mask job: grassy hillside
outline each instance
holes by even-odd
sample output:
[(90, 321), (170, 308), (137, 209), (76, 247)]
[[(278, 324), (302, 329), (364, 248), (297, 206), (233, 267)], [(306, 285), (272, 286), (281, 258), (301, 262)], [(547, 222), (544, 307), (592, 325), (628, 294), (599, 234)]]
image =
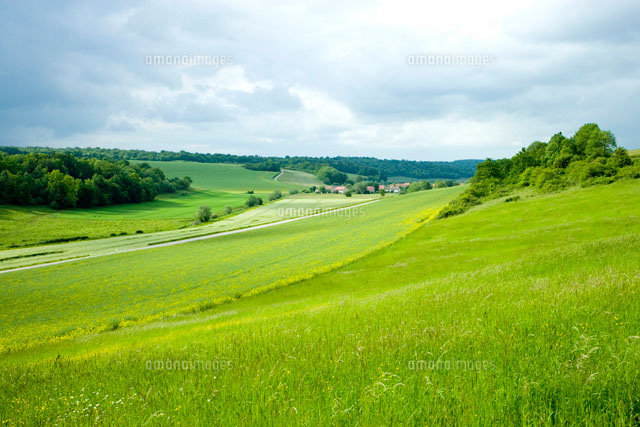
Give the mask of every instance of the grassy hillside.
[(162, 195), (152, 202), (83, 209), (76, 209), (58, 212), (58, 216), (62, 218), (72, 218), (85, 219), (89, 218), (104, 219), (151, 219), (184, 218), (192, 219), (195, 212), (200, 205), (206, 204), (212, 207), (213, 212), (221, 212), (227, 204), (236, 207), (242, 205), (249, 195), (243, 194), (196, 190), (174, 195)]
[(160, 195), (155, 201), (140, 203), (116, 205), (86, 209), (76, 209), (60, 211), (44, 207), (28, 207), (0, 206), (0, 250), (15, 247), (33, 246), (57, 239), (85, 238), (98, 239), (121, 233), (132, 234), (139, 230), (146, 233), (176, 229), (190, 225), (199, 206), (210, 205), (214, 213), (222, 213), (226, 206), (242, 207), (248, 196), (245, 191), (251, 190), (265, 199), (272, 190), (278, 189), (284, 192), (293, 189), (307, 188), (312, 185), (320, 185), (319, 181), (312, 175), (301, 172), (287, 171), (277, 182), (273, 179), (276, 174), (272, 172), (250, 171), (238, 165), (193, 163), (189, 162), (148, 162), (162, 169), (168, 177), (182, 177), (188, 174), (194, 181), (193, 186), (199, 189), (193, 191)]
[[(264, 224), (363, 203), (379, 198), (379, 195), (356, 195), (350, 198), (339, 195), (325, 194), (300, 194), (265, 205), (200, 226), (152, 233), (137, 234), (133, 231), (125, 236), (118, 236), (107, 239), (85, 240), (61, 244), (38, 246), (0, 251), (0, 271), (26, 266), (84, 257), (105, 255), (167, 242), (202, 236)], [(51, 215), (33, 225), (23, 225), (24, 217), (16, 214), (11, 217), (5, 238), (15, 240), (22, 230), (38, 231), (42, 230), (43, 235), (52, 236), (56, 232), (62, 232), (66, 226), (75, 227), (79, 224), (92, 224), (93, 228), (105, 227), (104, 234), (110, 230), (104, 225), (109, 224), (114, 233), (118, 234), (123, 228), (153, 224), (155, 221), (104, 220), (70, 221)], [(74, 228), (71, 232), (76, 233), (94, 231)], [(43, 239), (42, 235), (34, 234), (33, 239)], [(191, 224), (191, 220), (185, 220), (187, 224)], [(51, 226), (51, 231), (43, 229)]]
[(84, 209), (76, 209), (60, 211), (41, 206), (35, 207), (0, 206), (0, 245), (0, 249), (38, 245), (52, 240), (85, 237), (92, 239), (105, 238), (119, 233), (133, 234), (139, 230), (146, 233), (177, 229), (191, 225), (195, 213), (200, 205), (210, 205), (213, 211), (220, 214), (228, 204), (235, 208), (243, 205), (248, 196), (237, 193), (226, 193), (197, 190), (183, 194), (163, 195), (153, 201), (133, 204), (126, 204)]
[[(456, 217), (432, 222), (396, 244), (336, 270), (276, 291), (247, 298), (197, 314), (4, 355), (0, 361), (0, 417), (12, 423), (19, 419), (29, 423), (110, 423), (193, 424), (205, 419), (222, 424), (253, 424), (270, 417), (277, 424), (447, 425), (552, 424), (589, 425), (628, 425), (640, 422), (640, 221), (640, 187), (634, 180), (504, 203), (495, 201)], [(4, 314), (4, 329), (14, 333), (30, 317), (26, 312), (10, 321)], [(26, 284), (17, 285), (18, 276), (4, 288), (14, 294)], [(390, 217), (370, 221), (375, 230), (383, 229)], [(56, 287), (39, 287), (38, 294), (47, 298)], [(59, 321), (44, 314), (37, 322)], [(67, 276), (67, 288), (77, 281)], [(145, 271), (141, 264), (130, 271)], [(126, 305), (137, 306), (132, 298)]]
[(292, 186), (292, 188), (296, 188), (298, 186), (302, 186), (306, 188), (313, 186), (318, 186), (325, 185), (314, 175), (309, 173), (298, 171), (284, 169), (277, 179), (278, 182)]
[[(432, 215), (460, 192), (455, 189), (415, 193), (387, 199), (351, 210), (263, 229), (175, 246), (128, 253), (122, 253), (31, 270), (3, 273), (0, 288), (0, 305), (11, 308), (0, 313), (0, 325), (5, 331), (0, 341), (0, 350), (82, 331), (109, 328), (113, 322), (140, 321), (210, 307), (245, 294), (278, 287), (327, 271), (395, 241)], [(384, 222), (385, 226), (371, 234), (370, 225)]]
[(235, 193), (244, 193), (250, 189), (257, 193), (267, 194), (276, 189), (284, 191), (294, 188), (308, 188), (308, 186), (294, 183), (290, 184), (273, 180), (278, 172), (256, 171), (249, 170), (239, 165), (229, 164), (219, 164), (176, 161), (171, 162), (157, 161), (146, 161), (153, 167), (158, 167), (169, 177), (177, 177), (188, 176), (193, 179), (192, 187), (213, 191)]
[[(131, 219), (109, 220), (93, 218), (75, 218), (45, 207), (0, 206), (0, 250), (23, 246), (41, 245), (48, 241), (59, 239), (80, 238), (84, 236), (91, 238), (104, 238), (114, 234), (124, 233), (133, 234), (138, 230), (148, 233), (178, 228), (189, 224), (192, 220), (184, 219)], [(4, 257), (0, 254), (0, 259)]]
[(629, 154), (631, 158), (637, 161), (638, 160), (640, 160), (640, 149), (637, 149), (633, 150), (629, 150)]

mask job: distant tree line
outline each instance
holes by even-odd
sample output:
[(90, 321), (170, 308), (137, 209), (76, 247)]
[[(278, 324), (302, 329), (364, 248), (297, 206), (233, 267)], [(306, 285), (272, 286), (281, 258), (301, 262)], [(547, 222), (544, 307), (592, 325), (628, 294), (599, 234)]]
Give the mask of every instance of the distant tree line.
[(159, 193), (170, 193), (190, 188), (191, 178), (167, 178), (159, 168), (152, 168), (147, 163), (131, 164), (126, 160), (117, 160), (90, 158), (79, 158), (72, 153), (54, 151), (43, 153), (12, 154), (0, 149), (0, 204), (41, 205), (46, 204), (55, 209), (101, 206), (125, 203), (134, 203), (153, 200)]
[[(240, 164), (252, 170), (277, 171), (283, 168), (307, 172), (317, 175), (323, 167), (331, 167), (343, 173), (355, 174), (380, 181), (386, 181), (389, 176), (402, 176), (420, 179), (439, 178), (454, 179), (467, 178), (474, 175), (476, 166), (481, 160), (459, 160), (450, 162), (442, 161), (420, 161), (379, 159), (371, 157), (315, 157), (301, 156), (271, 157), (218, 154), (193, 153), (185, 152), (131, 150), (96, 148), (64, 148), (32, 147), (4, 147), (0, 150), (15, 154), (27, 152), (45, 153), (60, 152), (71, 154), (77, 157), (104, 159), (102, 158), (154, 161), (189, 161), (205, 163), (229, 163)], [(331, 182), (327, 184), (340, 184), (340, 182)]]
[(577, 185), (586, 186), (609, 183), (621, 178), (640, 178), (640, 164), (633, 162), (626, 149), (617, 146), (615, 137), (612, 132), (601, 130), (597, 124), (590, 123), (582, 126), (573, 136), (568, 138), (560, 133), (555, 134), (548, 142), (535, 141), (511, 158), (495, 160), (489, 159), (477, 165), (476, 172), (468, 189), (457, 199), (440, 212), (440, 218), (463, 212), (470, 207), (478, 204), (485, 200), (504, 196), (519, 188), (528, 187), (544, 192), (550, 192)]
[(281, 162), (271, 159), (254, 163), (246, 163), (244, 166), (246, 169), (260, 171), (266, 171), (279, 172), (283, 166)]

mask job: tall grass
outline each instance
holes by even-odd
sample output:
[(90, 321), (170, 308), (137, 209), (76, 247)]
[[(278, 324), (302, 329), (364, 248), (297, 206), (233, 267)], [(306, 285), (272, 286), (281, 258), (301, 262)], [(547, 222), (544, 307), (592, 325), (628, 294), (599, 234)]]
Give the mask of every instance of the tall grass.
[[(629, 180), (609, 185), (483, 206), (461, 216), (430, 223), (395, 244), (331, 272), (276, 291), (247, 298), (192, 316), (184, 316), (4, 355), (0, 362), (0, 418), (9, 424), (76, 423), (184, 424), (195, 425), (504, 425), (634, 425), (640, 420), (640, 186)], [(198, 361), (209, 361), (209, 369), (200, 367)], [(375, 231), (386, 222), (371, 224)]]

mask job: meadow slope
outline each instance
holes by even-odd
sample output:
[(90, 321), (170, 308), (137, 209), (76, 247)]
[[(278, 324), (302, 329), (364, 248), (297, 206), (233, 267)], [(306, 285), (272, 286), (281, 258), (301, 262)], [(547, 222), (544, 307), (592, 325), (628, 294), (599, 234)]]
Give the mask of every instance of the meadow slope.
[(294, 179), (289, 182), (274, 181), (279, 172), (249, 170), (240, 165), (219, 163), (204, 163), (180, 161), (144, 161), (154, 167), (159, 167), (167, 177), (179, 177), (188, 176), (192, 178), (194, 187), (207, 190), (232, 193), (245, 193), (249, 190), (253, 190), (257, 194), (267, 194), (274, 190), (286, 191), (294, 188), (299, 189), (308, 188), (310, 185), (300, 184)]
[(325, 184), (319, 180), (316, 176), (308, 173), (299, 171), (284, 169), (281, 174), (277, 177), (277, 181), (284, 184), (290, 185), (295, 188), (295, 186), (303, 186), (307, 187), (316, 186), (321, 186)]
[[(180, 313), (204, 310), (246, 294), (286, 285), (329, 270), (373, 251), (398, 239), (432, 216), (461, 191), (456, 188), (413, 193), (400, 197), (392, 197), (375, 203), (272, 227), (169, 247), (155, 248), (138, 252), (120, 253), (29, 270), (2, 273), (0, 285), (0, 305), (10, 308), (0, 313), (0, 326), (4, 331), (0, 343), (0, 350), (81, 334), (93, 330), (103, 330)], [(371, 224), (385, 225), (372, 232)]]
[[(359, 195), (349, 198), (339, 195), (325, 194), (321, 195), (311, 194), (299, 194), (269, 204), (246, 210), (240, 213), (194, 227), (184, 226), (177, 230), (159, 231), (148, 234), (147, 233), (117, 236), (106, 239), (83, 240), (65, 243), (34, 246), (0, 251), (0, 273), (11, 269), (72, 259), (108, 255), (134, 249), (170, 242), (210, 235), (233, 230), (271, 223), (302, 216), (312, 213), (329, 211), (349, 206), (353, 206), (378, 199), (380, 195)], [(54, 218), (39, 219), (52, 227), (60, 228), (72, 225), (63, 220)], [(131, 225), (128, 220), (114, 220), (106, 222), (112, 225), (114, 232)], [(6, 229), (11, 233), (19, 233), (21, 229), (34, 229), (20, 224), (12, 224)], [(19, 222), (19, 216), (12, 221)], [(193, 221), (187, 221), (190, 226)]]
[[(494, 201), (456, 217), (430, 222), (397, 243), (331, 272), (271, 292), (250, 297), (200, 313), (4, 354), (0, 360), (0, 416), (5, 423), (129, 423), (210, 425), (253, 424), (269, 419), (276, 425), (358, 424), (363, 425), (490, 425), (501, 424), (632, 425), (640, 422), (640, 186), (637, 181), (622, 182), (538, 197), (524, 197), (517, 202)], [(372, 228), (379, 231), (381, 224), (372, 221)]]
[(54, 210), (46, 206), (28, 207), (0, 205), (0, 250), (5, 249), (40, 245), (51, 240), (80, 238), (93, 239), (105, 238), (123, 233), (132, 234), (137, 232), (150, 233), (189, 227), (199, 206), (208, 204), (214, 213), (221, 215), (227, 205), (237, 209), (242, 207), (249, 196), (245, 193), (249, 190), (266, 199), (272, 191), (279, 190), (285, 193), (293, 189), (299, 190), (320, 183), (313, 175), (291, 171), (275, 182), (275, 172), (251, 171), (238, 165), (185, 162), (147, 162), (159, 167), (170, 177), (190, 176), (193, 180), (193, 190), (160, 195), (153, 201), (84, 209)]

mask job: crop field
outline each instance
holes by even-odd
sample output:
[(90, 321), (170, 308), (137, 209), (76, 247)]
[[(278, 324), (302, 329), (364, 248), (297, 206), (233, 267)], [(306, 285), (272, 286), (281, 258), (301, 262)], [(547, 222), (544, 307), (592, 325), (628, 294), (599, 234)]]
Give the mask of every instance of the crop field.
[[(94, 228), (106, 224), (112, 224), (115, 235), (129, 223), (133, 230), (126, 235), (113, 237), (106, 239), (76, 241), (0, 251), (0, 270), (15, 268), (69, 259), (105, 255), (167, 242), (191, 238), (260, 225), (359, 204), (378, 199), (379, 195), (358, 195), (348, 198), (341, 195), (325, 194), (299, 194), (270, 204), (247, 210), (234, 216), (229, 216), (216, 221), (198, 226), (160, 232), (160, 230), (151, 234), (135, 234), (136, 227), (153, 224), (153, 221), (129, 221), (123, 220), (95, 221)], [(90, 221), (61, 221), (56, 216), (48, 217), (40, 227), (17, 227), (18, 221), (26, 221), (15, 214), (14, 224), (5, 222), (7, 233), (19, 233), (22, 228), (28, 228), (34, 235), (34, 239), (43, 238), (36, 233), (47, 226), (51, 227), (50, 232), (42, 231), (46, 236), (54, 235), (51, 230), (63, 230), (63, 226), (75, 227), (79, 224), (85, 224)], [(191, 219), (183, 223), (176, 221), (175, 225), (184, 224), (183, 228), (191, 224)], [(78, 233), (78, 228), (70, 228), (71, 232)]]
[(235, 208), (243, 204), (249, 195), (244, 194), (216, 192), (206, 190), (194, 190), (176, 194), (164, 194), (157, 197), (155, 201), (131, 204), (115, 205), (86, 209), (75, 209), (56, 212), (60, 218), (95, 219), (153, 219), (192, 218), (199, 205), (205, 204), (211, 206), (213, 212), (222, 212), (225, 206), (230, 205)]
[[(201, 312), (89, 335), (5, 353), (0, 360), (0, 416), (5, 423), (50, 424), (128, 423), (133, 424), (196, 424), (205, 419), (217, 424), (256, 424), (268, 419), (279, 425), (452, 425), (638, 424), (640, 416), (640, 187), (636, 181), (621, 181), (614, 184), (482, 205), (463, 215), (427, 223), (398, 242), (336, 269), (274, 291), (246, 297)], [(105, 258), (104, 266), (87, 261), (69, 269), (48, 269), (2, 277), (3, 295), (13, 302), (1, 322), (12, 346), (41, 325), (40, 338), (48, 335), (46, 324), (88, 324), (98, 319), (144, 310), (141, 293), (154, 288), (157, 307), (171, 307), (171, 288), (161, 286), (165, 273), (186, 284), (179, 290), (182, 296), (191, 285), (203, 291), (220, 269), (232, 261), (226, 252), (243, 243), (236, 240), (219, 253), (211, 242), (159, 251), (139, 262), (127, 256)], [(426, 209), (435, 190), (371, 204), (364, 222), (381, 233), (399, 219), (394, 203), (418, 202)], [(295, 235), (283, 227), (253, 235), (251, 248), (258, 253), (269, 236), (271, 252), (282, 256), (268, 261), (273, 269), (280, 269)], [(353, 241), (362, 233), (341, 231), (334, 227), (333, 240), (315, 255), (329, 251), (334, 260), (341, 247), (339, 235), (348, 234)], [(242, 264), (258, 277), (256, 261)], [(301, 264), (304, 254), (288, 254), (291, 261)], [(325, 225), (320, 219), (310, 228), (314, 234)], [(306, 234), (298, 249), (315, 243)], [(109, 307), (122, 300), (121, 314)], [(59, 310), (74, 318), (72, 322), (58, 316)], [(84, 294), (86, 301), (77, 301), (74, 292)], [(182, 264), (181, 271), (172, 271), (171, 264)], [(45, 308), (63, 299), (53, 311)], [(89, 284), (84, 278), (95, 272)]]
[[(64, 212), (55, 211), (46, 207), (38, 207), (0, 206), (0, 250), (20, 247), (41, 245), (57, 239), (90, 238), (104, 238), (122, 233), (133, 234), (139, 230), (147, 233), (180, 228), (189, 225), (193, 220), (176, 218), (154, 219), (128, 219), (110, 220), (102, 218), (77, 218)], [(5, 256), (0, 255), (0, 259)]]
[[(415, 193), (399, 197), (392, 197), (364, 206), (355, 206), (347, 210), (262, 229), (174, 246), (112, 255), (22, 271), (4, 273), (1, 277), (0, 305), (10, 308), (0, 312), (0, 326), (4, 331), (0, 343), (0, 350), (4, 351), (40, 341), (53, 340), (111, 328), (187, 312), (199, 311), (250, 294), (283, 286), (335, 268), (395, 241), (431, 217), (461, 191), (456, 188)], [(372, 224), (380, 225), (375, 233), (369, 232)]]
[(57, 211), (43, 206), (34, 207), (0, 206), (0, 249), (38, 245), (56, 239), (71, 239), (81, 237), (92, 239), (104, 238), (123, 233), (132, 234), (139, 230), (146, 233), (182, 228), (190, 225), (199, 206), (210, 205), (214, 213), (222, 213), (226, 205), (236, 208), (244, 204), (248, 196), (235, 193), (224, 193), (199, 190), (173, 195), (161, 195), (155, 201), (132, 204), (113, 205), (106, 207)]
[(358, 204), (373, 200), (381, 199), (378, 194), (368, 195), (369, 194), (355, 195), (347, 199), (344, 195), (334, 194), (298, 194), (278, 201), (278, 202), (244, 212), (230, 219), (227, 223), (233, 223), (234, 228), (246, 227), (293, 217), (309, 215), (317, 212), (339, 208)]

